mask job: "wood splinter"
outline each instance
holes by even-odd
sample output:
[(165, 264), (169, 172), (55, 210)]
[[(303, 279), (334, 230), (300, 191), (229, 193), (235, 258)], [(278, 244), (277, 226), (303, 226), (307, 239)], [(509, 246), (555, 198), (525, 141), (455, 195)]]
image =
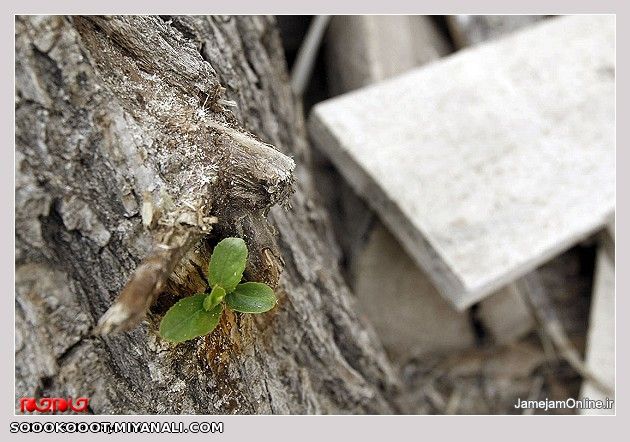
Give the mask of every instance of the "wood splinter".
[(127, 331), (135, 327), (141, 322), (149, 308), (164, 288), (169, 277), (178, 263), (202, 236), (191, 232), (182, 232), (172, 245), (158, 244), (150, 254), (136, 269), (132, 276), (123, 289), (115, 302), (100, 319), (95, 330), (95, 334), (106, 335), (112, 333)]

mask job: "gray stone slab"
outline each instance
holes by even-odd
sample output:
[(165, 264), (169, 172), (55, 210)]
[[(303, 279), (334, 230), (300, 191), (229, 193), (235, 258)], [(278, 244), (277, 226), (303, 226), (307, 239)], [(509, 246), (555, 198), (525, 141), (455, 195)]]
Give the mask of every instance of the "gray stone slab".
[[(586, 358), (586, 364), (597, 377), (609, 385), (615, 385), (615, 268), (614, 264), (604, 249), (600, 248), (597, 259), (596, 272), (593, 295), (591, 302), (591, 312), (589, 320), (589, 330), (587, 339)], [(606, 400), (606, 396), (589, 382), (585, 382), (582, 387), (581, 396), (594, 400)], [(580, 410), (581, 414), (615, 414), (614, 409), (590, 409)]]
[(343, 93), (393, 76), (438, 58), (449, 52), (449, 46), (430, 19), (425, 16), (381, 15), (342, 16), (334, 16), (329, 27), (326, 43), (326, 54), (330, 88), (333, 94)]
[[(449, 51), (449, 45), (430, 18), (425, 16), (398, 16), (370, 15), (350, 16), (334, 16), (331, 20), (326, 38), (326, 64), (328, 72), (328, 86), (333, 94), (341, 94), (400, 74), (420, 65), (433, 61)], [(322, 198), (328, 207), (334, 231), (349, 269), (353, 267), (354, 263), (364, 246), (374, 221), (375, 214), (330, 164), (328, 160), (320, 155), (314, 155), (316, 177)]]
[(383, 345), (392, 359), (398, 362), (403, 362), (411, 358), (469, 349), (475, 347), (475, 336), (468, 312), (459, 312), (443, 298), (426, 275), (407, 254), (396, 239), (382, 224), (378, 223), (371, 231), (364, 248), (354, 265), (354, 271), (357, 276), (354, 288), (358, 301), (358, 307), (368, 318), (376, 330)]
[(482, 300), (479, 304), (478, 317), (487, 333), (488, 333), (495, 344), (502, 345), (512, 343), (525, 336), (533, 329), (535, 322), (528, 306), (520, 294), (515, 288), (512, 283), (498, 292), (493, 294)]
[(482, 42), (504, 36), (517, 30), (524, 28), (544, 19), (547, 16), (535, 15), (456, 15), (452, 16), (447, 16), (447, 23), (454, 40), (459, 48), (477, 44)]
[(541, 264), (603, 225), (614, 209), (615, 195), (614, 93), (615, 37), (614, 16), (574, 16), (551, 19), (503, 39), (469, 49), (397, 77), (318, 104), (310, 116), (310, 134), (319, 148), (327, 154), (360, 195), (374, 208), (410, 254), (454, 305), (463, 309)]

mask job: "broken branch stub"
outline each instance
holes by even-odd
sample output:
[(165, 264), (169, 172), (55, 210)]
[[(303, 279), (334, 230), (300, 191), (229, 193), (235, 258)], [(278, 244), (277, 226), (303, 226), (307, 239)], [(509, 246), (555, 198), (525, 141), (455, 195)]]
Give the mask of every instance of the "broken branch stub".
[(224, 152), (225, 157), (223, 161), (226, 165), (223, 175), (223, 184), (229, 191), (227, 200), (223, 201), (224, 208), (237, 211), (244, 209), (249, 211), (266, 210), (276, 204), (286, 202), (293, 189), (293, 177), (292, 173), (295, 167), (293, 159), (283, 154), (270, 145), (264, 143), (249, 135), (222, 124), (212, 121), (208, 121), (206, 126), (230, 140)]

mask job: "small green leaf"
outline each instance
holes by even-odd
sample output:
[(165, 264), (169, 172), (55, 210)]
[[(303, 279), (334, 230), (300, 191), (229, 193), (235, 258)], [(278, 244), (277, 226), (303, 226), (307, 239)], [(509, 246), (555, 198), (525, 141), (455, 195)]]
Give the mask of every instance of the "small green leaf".
[(193, 296), (187, 297), (179, 301), (171, 307), (163, 318), (160, 324), (160, 334), (163, 339), (174, 342), (181, 342), (205, 335), (209, 333), (216, 327), (219, 322), (223, 308), (223, 304), (219, 304), (210, 311), (204, 310), (204, 300), (207, 294), (198, 294)]
[(225, 289), (226, 293), (232, 292), (241, 280), (246, 265), (248, 253), (247, 247), (244, 241), (240, 238), (225, 238), (216, 245), (212, 254), (210, 261), (208, 279), (210, 286), (213, 287), (218, 284)]
[(212, 290), (210, 294), (204, 299), (203, 306), (206, 311), (210, 311), (215, 307), (222, 301), (226, 294), (225, 290), (219, 285), (215, 285)]
[(267, 285), (263, 283), (251, 282), (239, 284), (233, 292), (226, 295), (225, 300), (228, 306), (233, 310), (245, 313), (263, 313), (273, 308), (276, 303), (276, 297), (272, 289)]

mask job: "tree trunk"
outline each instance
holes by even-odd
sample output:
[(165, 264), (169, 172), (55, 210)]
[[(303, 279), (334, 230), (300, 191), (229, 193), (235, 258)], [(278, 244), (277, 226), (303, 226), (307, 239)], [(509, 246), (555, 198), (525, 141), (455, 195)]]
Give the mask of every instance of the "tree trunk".
[[(93, 413), (394, 413), (397, 378), (372, 332), (357, 316), (353, 297), (340, 276), (326, 215), (314, 198), (309, 151), (301, 113), (289, 90), (285, 64), (274, 20), (266, 17), (16, 17), (16, 396), (88, 396)], [(277, 285), (278, 306), (264, 315), (224, 314), (219, 327), (206, 337), (176, 345), (161, 341), (156, 330), (162, 315), (179, 297), (205, 290), (204, 277), (212, 245), (225, 236), (242, 236), (252, 253), (245, 277)], [(156, 244), (176, 245), (181, 253), (170, 256), (177, 265), (144, 322), (130, 332), (102, 337), (93, 333), (94, 326)], [(269, 143), (295, 160), (294, 183), (290, 177), (292, 162), (265, 143)]]

